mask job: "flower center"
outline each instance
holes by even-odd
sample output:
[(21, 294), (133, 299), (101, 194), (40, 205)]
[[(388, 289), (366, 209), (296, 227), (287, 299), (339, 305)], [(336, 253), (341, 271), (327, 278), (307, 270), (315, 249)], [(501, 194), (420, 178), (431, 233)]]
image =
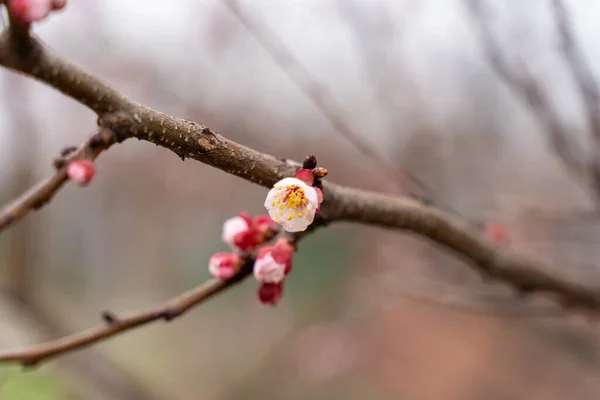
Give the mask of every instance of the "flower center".
[(284, 202), (287, 203), (287, 206), (293, 209), (298, 209), (296, 208), (307, 206), (308, 200), (302, 188), (295, 186), (286, 186), (287, 191), (283, 198)]

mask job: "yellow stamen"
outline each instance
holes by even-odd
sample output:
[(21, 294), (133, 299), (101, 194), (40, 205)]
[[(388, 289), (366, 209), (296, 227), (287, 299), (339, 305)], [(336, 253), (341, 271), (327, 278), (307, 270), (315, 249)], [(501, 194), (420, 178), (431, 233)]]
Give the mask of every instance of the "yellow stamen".
[(295, 218), (295, 214), (293, 213), (292, 213), (288, 216), (287, 220), (290, 221), (294, 219)]
[(289, 208), (296, 209), (306, 205), (308, 201), (306, 197), (303, 189), (298, 187), (294, 187), (294, 190), (290, 190), (288, 193), (287, 204)]

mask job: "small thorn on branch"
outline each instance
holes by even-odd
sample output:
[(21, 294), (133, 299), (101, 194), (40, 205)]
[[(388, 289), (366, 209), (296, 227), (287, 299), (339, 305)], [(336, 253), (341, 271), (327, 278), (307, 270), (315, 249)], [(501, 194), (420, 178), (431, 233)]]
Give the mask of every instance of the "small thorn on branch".
[(75, 146), (70, 146), (63, 148), (60, 153), (61, 157), (66, 157), (77, 150), (77, 147)]
[(109, 311), (105, 310), (106, 311), (103, 311), (101, 315), (103, 320), (109, 325), (112, 325), (118, 322), (118, 320), (117, 316), (113, 313)]
[(27, 369), (33, 369), (36, 367), (37, 367), (39, 360), (35, 359), (25, 359), (21, 361), (21, 364), (22, 368)]
[(434, 203), (432, 199), (423, 195), (421, 195), (414, 193), (410, 193), (408, 196), (412, 198), (420, 203), (425, 206), (432, 206)]
[(181, 315), (181, 313), (179, 310), (167, 309), (161, 313), (160, 317), (164, 319), (164, 320), (168, 322), (173, 320)]

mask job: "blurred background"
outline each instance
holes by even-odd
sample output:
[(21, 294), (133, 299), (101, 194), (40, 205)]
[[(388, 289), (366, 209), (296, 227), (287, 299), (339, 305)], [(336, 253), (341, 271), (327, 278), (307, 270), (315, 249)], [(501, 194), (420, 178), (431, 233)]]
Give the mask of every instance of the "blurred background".
[[(565, 16), (590, 73), (600, 77), (599, 2), (566, 0), (567, 13), (560, 14), (550, 0), (496, 2), (456, 0), (195, 0), (163, 1), (73, 0), (64, 11), (35, 26), (36, 34), (57, 51), (148, 106), (207, 125), (227, 137), (266, 153), (298, 160), (313, 152), (334, 182), (391, 193), (423, 192), (469, 221), (499, 221), (508, 227), (513, 248), (548, 261), (563, 272), (600, 284), (600, 224), (595, 163), (600, 135), (590, 124), (595, 110), (585, 98), (561, 45), (560, 15)], [(27, 373), (10, 364), (0, 366), (0, 398), (25, 400), (88, 399), (136, 400), (241, 399), (596, 399), (600, 394), (600, 335), (583, 317), (563, 313), (547, 299), (520, 300), (503, 285), (483, 282), (461, 260), (416, 236), (361, 226), (338, 223), (303, 240), (282, 301), (275, 309), (255, 301), (256, 282), (250, 279), (170, 324), (156, 323), (64, 357)], [(192, 160), (181, 161), (175, 154), (146, 142), (126, 141), (99, 157), (97, 178), (86, 190), (68, 184), (49, 205), (0, 234), (0, 349), (43, 341), (98, 324), (101, 310), (133, 311), (157, 304), (208, 279), (207, 260), (213, 252), (227, 250), (219, 238), (223, 220), (242, 210), (260, 214), (266, 190)], [(51, 162), (65, 146), (80, 144), (95, 131), (95, 114), (45, 85), (0, 69), (0, 200), (3, 205), (52, 172)]]

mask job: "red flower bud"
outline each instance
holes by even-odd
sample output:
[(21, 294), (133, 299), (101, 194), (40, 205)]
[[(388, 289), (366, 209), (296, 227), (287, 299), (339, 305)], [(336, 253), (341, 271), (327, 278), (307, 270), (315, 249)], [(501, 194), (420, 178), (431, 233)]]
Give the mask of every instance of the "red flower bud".
[(53, 10), (59, 10), (65, 7), (67, 3), (67, 0), (11, 0), (8, 4), (8, 11), (16, 20), (27, 26), (31, 23), (45, 19)]
[(257, 293), (259, 301), (264, 304), (274, 306), (278, 303), (281, 298), (283, 290), (283, 282), (278, 283), (262, 283), (258, 290), (258, 293)]
[(209, 260), (208, 264), (209, 272), (215, 277), (219, 279), (228, 279), (235, 275), (235, 274), (239, 269), (241, 265), (242, 260), (239, 256), (233, 253), (225, 253), (223, 252), (214, 254)]
[(67, 168), (67, 174), (69, 179), (75, 183), (81, 186), (86, 186), (92, 179), (95, 175), (96, 171), (94, 163), (92, 161), (85, 159), (72, 161)]

